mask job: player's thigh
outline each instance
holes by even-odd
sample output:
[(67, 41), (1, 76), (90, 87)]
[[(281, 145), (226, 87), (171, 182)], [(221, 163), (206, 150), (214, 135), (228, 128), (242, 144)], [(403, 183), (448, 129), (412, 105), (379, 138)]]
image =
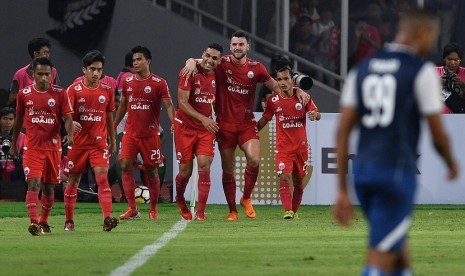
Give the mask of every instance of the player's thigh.
[(202, 155), (204, 156), (208, 156), (212, 158), (214, 157), (215, 141), (215, 134), (205, 131), (201, 131), (203, 132), (198, 132), (196, 136), (195, 147), (195, 155), (198, 156)]
[(104, 168), (108, 168), (109, 166), (109, 150), (105, 148), (99, 148), (97, 149), (93, 149), (89, 150), (89, 160), (92, 168), (100, 167)]
[(139, 138), (138, 144), (142, 158), (144, 166), (147, 167), (157, 168), (161, 164), (163, 163), (163, 158), (161, 151), (159, 136), (149, 137)]
[(189, 163), (193, 160), (194, 156), (195, 144), (197, 138), (194, 132), (186, 127), (181, 123), (175, 120), (174, 127), (174, 138), (176, 153), (176, 158), (178, 163)]
[(218, 144), (218, 148), (219, 150), (234, 149), (237, 147), (238, 143), (238, 137), (237, 124), (235, 124), (224, 122), (218, 121), (219, 130), (216, 134), (216, 140)]
[(286, 174), (291, 175), (293, 171), (294, 162), (293, 161), (293, 155), (289, 153), (279, 152), (278, 152), (275, 157), (275, 169), (277, 173), (282, 175)]
[(29, 179), (42, 178), (43, 169), (45, 165), (45, 155), (40, 151), (28, 149), (24, 151), (23, 158), (23, 168), (26, 179)]
[(304, 178), (307, 174), (308, 173), (307, 168), (309, 163), (308, 156), (308, 151), (304, 150), (306, 151), (301, 151), (294, 154), (293, 168), (293, 172), (292, 173), (293, 177), (300, 179)]
[(122, 136), (121, 147), (120, 160), (125, 159), (137, 160), (137, 155), (139, 152), (138, 142), (138, 138), (126, 134)]
[(87, 169), (89, 157), (89, 151), (85, 149), (77, 149), (73, 148), (68, 150), (68, 159), (67, 164), (69, 169), (69, 173), (74, 174), (81, 174), (87, 172)]
[(54, 185), (59, 183), (59, 175), (61, 159), (61, 151), (45, 151), (45, 165), (42, 177), (42, 183), (54, 184)]

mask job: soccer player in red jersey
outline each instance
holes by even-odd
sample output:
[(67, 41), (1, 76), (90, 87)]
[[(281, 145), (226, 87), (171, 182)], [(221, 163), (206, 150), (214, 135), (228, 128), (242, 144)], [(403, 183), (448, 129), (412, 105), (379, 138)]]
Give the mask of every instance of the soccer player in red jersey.
[[(221, 62), (215, 71), (217, 82), (216, 112), (219, 129), (216, 136), (221, 156), (223, 173), (222, 178), (224, 192), (230, 211), (227, 216), (227, 220), (238, 220), (236, 205), (236, 186), (234, 174), (234, 164), (235, 150), (238, 145), (245, 154), (247, 163), (244, 175), (245, 182), (243, 195), (239, 202), (244, 206), (247, 217), (255, 218), (256, 214), (252, 205), (251, 195), (258, 177), (260, 153), (259, 138), (253, 111), (257, 84), (262, 83), (275, 93), (280, 92), (275, 80), (271, 78), (265, 67), (259, 62), (248, 58), (247, 54), (250, 48), (248, 36), (244, 31), (237, 31), (232, 34), (230, 45), (231, 55), (224, 55)], [(184, 69), (184, 75), (192, 74), (195, 70), (196, 60), (189, 59)], [(298, 89), (298, 96), (306, 101), (310, 97), (304, 92)]]
[(176, 149), (176, 155), (179, 166), (179, 172), (176, 178), (176, 201), (182, 217), (187, 220), (192, 220), (192, 215), (185, 202), (184, 193), (188, 182), (192, 174), (194, 154), (197, 158), (198, 170), (198, 208), (196, 214), (196, 220), (205, 220), (205, 208), (211, 184), (210, 173), (210, 166), (213, 160), (214, 154), (214, 150), (215, 134), (219, 129), (218, 125), (212, 118), (213, 103), (216, 95), (216, 83), (214, 70), (221, 61), (221, 57), (223, 49), (219, 44), (213, 43), (207, 47), (202, 56), (202, 60), (197, 66), (197, 72), (192, 77), (191, 75), (183, 76), (183, 70), (180, 70), (178, 86), (178, 107), (174, 124), (174, 137)]
[[(18, 91), (19, 91), (28, 86), (34, 84), (34, 78), (32, 74), (32, 61), (31, 63), (16, 71), (13, 77), (10, 89), (10, 96), (9, 100), (13, 104), (16, 99)], [(28, 44), (28, 52), (32, 60), (33, 60), (38, 57), (45, 57), (49, 58), (51, 45), (49, 40), (44, 38), (35, 38), (30, 40)], [(51, 82), (56, 84), (57, 73), (56, 69), (52, 68)]]
[(74, 211), (77, 199), (77, 190), (82, 174), (87, 171), (87, 166), (89, 162), (95, 174), (95, 178), (98, 186), (98, 198), (102, 209), (104, 221), (103, 226), (103, 231), (111, 231), (118, 223), (118, 218), (111, 217), (112, 205), (112, 195), (108, 179), (109, 157), (115, 153), (116, 148), (115, 131), (113, 127), (113, 112), (115, 111), (114, 88), (101, 81), (105, 58), (99, 51), (93, 50), (84, 55), (82, 71), (84, 75), (83, 79), (70, 85), (67, 90), (71, 104), (74, 110), (73, 119), (75, 127), (74, 144), (68, 151), (69, 183), (64, 190), (64, 200), (66, 215), (64, 231), (74, 231)]
[[(73, 146), (73, 124), (71, 115), (73, 111), (66, 92), (63, 88), (51, 84), (52, 64), (48, 58), (40, 57), (33, 60), (32, 71), (35, 83), (23, 89), (18, 93), (17, 102), (17, 115), (14, 127), (12, 143), (16, 145), (19, 134), (24, 121), (26, 130), (26, 139), (24, 148), (23, 165), (28, 187), (26, 198), (26, 204), (31, 223), (28, 230), (33, 235), (37, 235), (51, 232), (48, 223), (48, 218), (54, 202), (54, 185), (59, 184), (59, 170), (61, 159), (61, 149), (60, 126), (63, 118), (67, 134), (64, 140), (69, 146)], [(42, 188), (42, 210), (39, 221), (38, 214), (39, 199), (38, 195)], [(10, 154), (16, 158), (18, 154), (17, 146), (10, 148)]]
[(149, 189), (150, 197), (150, 204), (149, 219), (154, 220), (158, 219), (156, 206), (158, 201), (160, 189), (160, 181), (158, 176), (157, 167), (163, 162), (159, 134), (159, 119), (161, 108), (161, 101), (165, 105), (170, 120), (173, 122), (175, 111), (171, 99), (167, 83), (164, 79), (150, 72), (150, 65), (152, 61), (151, 53), (148, 48), (141, 46), (137, 46), (132, 49), (134, 69), (136, 73), (125, 79), (122, 85), (122, 92), (120, 105), (117, 111), (114, 125), (115, 127), (119, 124), (126, 112), (128, 113), (124, 133), (122, 140), (122, 147), (120, 157), (120, 162), (122, 170), (122, 178), (124, 191), (129, 207), (125, 213), (120, 215), (120, 219), (131, 219), (141, 217), (137, 208), (134, 196), (135, 184), (133, 173), (133, 165), (138, 153), (142, 155), (143, 162), (148, 179), (147, 185)]
[[(310, 120), (320, 120), (321, 116), (317, 107), (311, 99), (304, 107), (296, 96), (296, 89), (293, 85), (291, 68), (287, 66), (278, 70), (276, 74), (276, 80), (281, 90), (279, 94), (267, 98), (266, 108), (261, 118), (257, 124), (259, 132), (274, 115), (276, 118), (276, 159), (275, 157), (276, 170), (280, 178), (279, 192), (282, 204), (285, 211), (283, 219), (287, 219), (298, 218), (297, 212), (301, 203), (304, 189), (303, 178), (307, 175), (308, 155), (309, 148), (306, 131), (306, 117), (307, 113)], [(290, 183), (292, 183), (294, 188), (292, 194), (290, 190)]]

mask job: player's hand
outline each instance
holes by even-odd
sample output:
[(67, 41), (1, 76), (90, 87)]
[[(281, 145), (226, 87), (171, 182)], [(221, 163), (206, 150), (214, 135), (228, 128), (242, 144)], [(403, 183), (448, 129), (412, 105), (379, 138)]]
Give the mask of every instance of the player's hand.
[(16, 144), (11, 143), (12, 146), (10, 148), (9, 153), (12, 157), (13, 159), (17, 159), (18, 157), (18, 148), (14, 145)]
[(312, 110), (312, 111), (308, 113), (308, 117), (310, 121), (319, 120), (319, 112), (314, 110)]
[(82, 127), (80, 123), (75, 121), (73, 121), (74, 131), (75, 132), (80, 132), (82, 129)]
[(448, 175), (448, 179), (451, 180), (456, 179), (459, 173), (459, 169), (458, 165), (454, 160), (452, 164), (453, 165), (449, 168)]
[(349, 226), (351, 225), (351, 221), (354, 217), (355, 215), (355, 211), (350, 199), (347, 193), (339, 193), (338, 197), (337, 197), (335, 206), (333, 208), (332, 213), (337, 222), (344, 226)]
[(297, 88), (296, 93), (297, 96), (302, 105), (306, 106), (310, 99), (310, 95), (304, 91), (300, 88)]
[(63, 138), (62, 142), (69, 147), (71, 147), (74, 143), (73, 135), (71, 134), (70, 136), (69, 134), (67, 135)]
[(197, 74), (197, 70), (196, 66), (197, 62), (195, 59), (191, 58), (186, 62), (185, 68), (184, 66), (183, 71), (183, 77), (189, 76), (189, 75), (193, 76), (196, 72)]
[(209, 132), (214, 133), (218, 132), (219, 128), (218, 124), (213, 120), (210, 118), (206, 117), (203, 121), (202, 119), (202, 123), (204, 126)]
[(110, 144), (109, 149), (111, 156), (115, 155), (116, 151), (116, 141), (114, 140), (115, 141), (111, 141)]

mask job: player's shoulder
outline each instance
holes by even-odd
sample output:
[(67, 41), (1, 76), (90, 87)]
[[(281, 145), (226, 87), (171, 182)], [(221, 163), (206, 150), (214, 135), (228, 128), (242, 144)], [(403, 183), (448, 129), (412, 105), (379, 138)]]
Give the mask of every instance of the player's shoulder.
[(153, 81), (157, 83), (166, 83), (166, 80), (163, 78), (153, 73), (152, 72), (148, 79), (151, 81)]
[(125, 75), (122, 76), (122, 77), (124, 80), (124, 82), (129, 83), (133, 82), (135, 79), (135, 74), (129, 73), (131, 74)]
[(110, 90), (112, 89), (111, 85), (104, 81), (100, 81), (99, 84), (99, 88), (102, 89), (106, 90)]
[(246, 59), (246, 63), (250, 66), (260, 66), (263, 64), (258, 61), (251, 59), (247, 57)]
[(53, 84), (52, 84), (50, 88), (50, 91), (56, 93), (60, 93), (64, 91), (65, 89), (57, 85)]

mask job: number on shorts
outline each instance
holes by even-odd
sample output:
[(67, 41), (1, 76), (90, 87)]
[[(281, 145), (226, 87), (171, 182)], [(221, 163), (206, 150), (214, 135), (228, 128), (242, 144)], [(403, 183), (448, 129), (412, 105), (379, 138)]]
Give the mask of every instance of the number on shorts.
[(150, 157), (151, 160), (159, 160), (160, 158), (161, 152), (160, 154), (160, 149), (156, 149), (158, 150), (152, 150), (152, 153)]
[(381, 127), (385, 127), (391, 124), (394, 116), (395, 105), (396, 87), (397, 86), (396, 79), (391, 75), (385, 75), (381, 76), (377, 75), (369, 75), (363, 80), (362, 87), (362, 100), (364, 105), (370, 112), (364, 115), (362, 119), (362, 124), (368, 128), (373, 128), (379, 125)]
[(109, 151), (106, 149), (104, 149), (103, 158), (104, 159), (108, 159), (108, 155)]

